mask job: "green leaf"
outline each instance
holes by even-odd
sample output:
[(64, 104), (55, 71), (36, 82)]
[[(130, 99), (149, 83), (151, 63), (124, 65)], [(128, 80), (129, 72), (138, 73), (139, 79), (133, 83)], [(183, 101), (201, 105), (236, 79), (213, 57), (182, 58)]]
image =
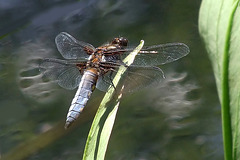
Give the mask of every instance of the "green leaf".
[(222, 118), (223, 134), (224, 146), (225, 160), (235, 160), (240, 159), (240, 127), (239, 123), (240, 119), (240, 74), (240, 13), (239, 0), (221, 0), (217, 1), (209, 0), (203, 0), (201, 6), (199, 17), (199, 30), (201, 35), (203, 39), (211, 61), (213, 68), (217, 86), (219, 98), (221, 103), (222, 111)]
[[(101, 103), (93, 121), (87, 140), (84, 152), (83, 159), (84, 160), (102, 160), (104, 159), (107, 148), (108, 143), (113, 126), (118, 108), (122, 94), (120, 92), (119, 95), (116, 100), (117, 101), (112, 102), (116, 104), (109, 103), (114, 100), (114, 94), (115, 90), (112, 86), (105, 95)], [(142, 40), (135, 50), (128, 55), (123, 61), (123, 62), (129, 66), (133, 63), (134, 59), (137, 54), (141, 49), (143, 47), (144, 41)], [(121, 78), (125, 71), (126, 71), (127, 67), (121, 66), (120, 66), (119, 70), (113, 80), (113, 82), (114, 86), (119, 87), (118, 84), (120, 82)]]

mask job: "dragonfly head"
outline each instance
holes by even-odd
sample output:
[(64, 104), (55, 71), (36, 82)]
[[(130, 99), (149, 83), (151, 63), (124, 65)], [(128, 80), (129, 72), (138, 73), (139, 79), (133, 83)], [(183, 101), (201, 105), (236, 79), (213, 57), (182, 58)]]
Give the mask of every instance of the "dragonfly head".
[(123, 37), (118, 37), (120, 38), (115, 38), (112, 40), (112, 44), (116, 44), (124, 47), (128, 45), (128, 39), (127, 39)]

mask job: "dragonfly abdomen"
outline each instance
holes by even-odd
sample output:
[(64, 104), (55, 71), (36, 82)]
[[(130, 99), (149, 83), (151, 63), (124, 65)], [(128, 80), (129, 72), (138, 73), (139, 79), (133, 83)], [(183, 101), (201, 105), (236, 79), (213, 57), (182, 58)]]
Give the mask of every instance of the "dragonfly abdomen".
[(94, 69), (90, 69), (85, 71), (82, 78), (77, 91), (71, 103), (71, 105), (68, 112), (66, 121), (65, 128), (68, 128), (79, 116), (83, 109), (86, 105), (92, 93), (95, 88), (98, 77), (97, 71)]

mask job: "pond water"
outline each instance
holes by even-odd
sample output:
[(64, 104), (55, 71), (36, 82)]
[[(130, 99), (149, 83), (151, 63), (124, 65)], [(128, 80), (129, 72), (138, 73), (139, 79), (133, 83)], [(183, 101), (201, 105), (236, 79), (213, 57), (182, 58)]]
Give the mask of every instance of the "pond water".
[(40, 61), (43, 57), (62, 58), (55, 46), (54, 38), (61, 32), (67, 32), (80, 40), (91, 43), (96, 47), (118, 36), (127, 37), (132, 46), (137, 46), (142, 38), (146, 45), (151, 45), (172, 42), (181, 42), (187, 44), (191, 51), (189, 55), (175, 62), (160, 66), (164, 72), (166, 79), (161, 83), (153, 88), (147, 88), (123, 97), (119, 109), (107, 151), (106, 159), (164, 160), (194, 159), (198, 160), (209, 159), (216, 160), (223, 159), (220, 106), (211, 65), (198, 32), (198, 12), (200, 5), (200, 0), (184, 0), (180, 1), (176, 0), (146, 1), (142, 0), (136, 1), (87, 0), (77, 1), (72, 0), (38, 1), (17, 0), (13, 1), (1, 0), (0, 5), (0, 127), (0, 156), (9, 159), (26, 159), (30, 160), (43, 159), (72, 160), (81, 159), (90, 126), (97, 108), (100, 103), (104, 93), (96, 90), (75, 125), (68, 130), (64, 130), (64, 123), (69, 106), (76, 90), (65, 90), (54, 83), (43, 78), (37, 69)]

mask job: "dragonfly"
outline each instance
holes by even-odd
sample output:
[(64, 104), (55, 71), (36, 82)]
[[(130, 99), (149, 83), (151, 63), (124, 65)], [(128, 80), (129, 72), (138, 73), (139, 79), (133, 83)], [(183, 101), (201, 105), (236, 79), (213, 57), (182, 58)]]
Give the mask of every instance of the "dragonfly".
[(67, 128), (77, 119), (89, 100), (91, 95), (95, 88), (105, 92), (112, 87), (116, 88), (112, 81), (119, 67), (123, 64), (127, 69), (124, 84), (124, 92), (131, 92), (144, 87), (152, 85), (161, 81), (164, 77), (164, 72), (157, 66), (175, 61), (187, 55), (190, 51), (188, 46), (183, 43), (170, 43), (148, 46), (143, 47), (137, 55), (133, 63), (128, 67), (122, 60), (136, 47), (128, 47), (128, 39), (121, 37), (114, 38), (110, 43), (107, 43), (96, 48), (90, 44), (76, 39), (66, 32), (62, 32), (56, 36), (55, 41), (58, 50), (64, 59), (44, 58), (39, 66), (40, 71), (51, 80), (53, 80), (65, 89), (73, 89), (78, 88), (70, 106), (66, 119), (65, 128)]

